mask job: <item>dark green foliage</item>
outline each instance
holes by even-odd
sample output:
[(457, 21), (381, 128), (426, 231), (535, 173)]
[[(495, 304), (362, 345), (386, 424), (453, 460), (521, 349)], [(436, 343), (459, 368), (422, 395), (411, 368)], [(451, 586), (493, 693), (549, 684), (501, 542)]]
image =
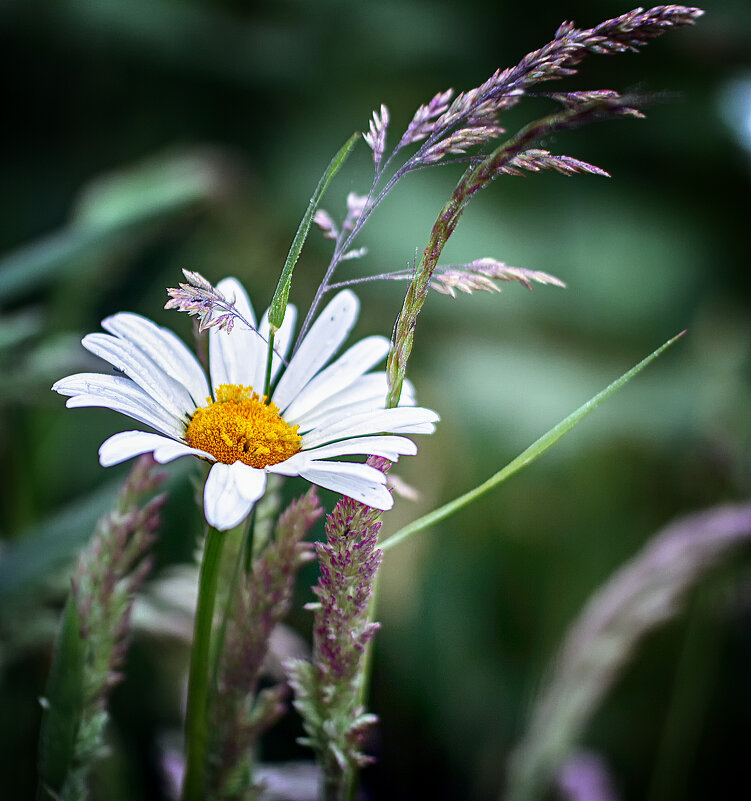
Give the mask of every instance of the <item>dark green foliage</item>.
[(39, 780), (38, 801), (58, 798), (72, 768), (75, 746), (80, 724), (83, 701), (85, 647), (81, 637), (79, 617), (74, 599), (70, 595), (66, 604), (57, 638), (47, 691), (42, 703), (45, 711), (40, 739), (39, 760)]

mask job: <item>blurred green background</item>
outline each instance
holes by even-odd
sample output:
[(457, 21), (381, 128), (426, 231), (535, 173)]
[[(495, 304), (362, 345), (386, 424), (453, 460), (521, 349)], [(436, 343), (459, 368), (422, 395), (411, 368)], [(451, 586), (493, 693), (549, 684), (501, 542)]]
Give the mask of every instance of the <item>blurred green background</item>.
[[(485, 799), (498, 795), (508, 754), (523, 730), (526, 711), (556, 646), (587, 596), (673, 516), (750, 495), (751, 340), (748, 247), (751, 162), (751, 7), (743, 0), (720, 0), (694, 28), (674, 31), (636, 55), (587, 59), (578, 77), (546, 88), (637, 90), (661, 95), (644, 121), (618, 120), (559, 135), (544, 146), (600, 165), (614, 178), (545, 176), (501, 179), (476, 198), (444, 253), (444, 264), (486, 256), (562, 277), (568, 289), (505, 287), (502, 296), (432, 297), (420, 322), (411, 372), (421, 403), (442, 413), (440, 428), (396, 472), (423, 494), (418, 502), (403, 500), (385, 522), (387, 532), (485, 479), (551, 426), (680, 329), (689, 335), (539, 462), (469, 510), (386, 555), (372, 703), (382, 721), (369, 747), (379, 760), (363, 777), (370, 798)], [(78, 343), (106, 314), (136, 310), (190, 338), (190, 320), (161, 309), (184, 267), (217, 281), (228, 274), (243, 280), (258, 308), (267, 305), (299, 219), (330, 156), (382, 101), (391, 109), (393, 144), (418, 105), (449, 86), (467, 90), (547, 41), (564, 18), (588, 27), (630, 9), (622, 3), (583, 0), (527, 6), (467, 0), (241, 2), (237, 0), (3, 0), (0, 5), (3, 178), (0, 257), (0, 458), (4, 467), (0, 511), (0, 797), (31, 798), (39, 712), (54, 629), (72, 560), (128, 468), (100, 469), (97, 445), (128, 421), (104, 410), (70, 410), (48, 389), (59, 376), (96, 367)], [(605, 757), (622, 798), (655, 801), (715, 797), (747, 772), (751, 653), (748, 559), (743, 556), (708, 580), (679, 619), (650, 637), (593, 722), (584, 744)], [(179, 677), (186, 651), (153, 635), (136, 636), (126, 680), (113, 695), (113, 751), (98, 779), (102, 799), (164, 798), (158, 754), (179, 728)], [(341, 277), (404, 268), (425, 245), (430, 226), (460, 173), (449, 167), (412, 175), (386, 202), (362, 235), (369, 257), (343, 265)], [(158, 553), (158, 575), (190, 559), (199, 525), (186, 464), (171, 465), (171, 496)], [(360, 288), (363, 310), (357, 334), (390, 332), (405, 287), (390, 283)], [(305, 309), (327, 262), (330, 246), (313, 231), (297, 271), (292, 300)], [(367, 147), (359, 146), (323, 203), (338, 218), (348, 191), (367, 191), (371, 166)], [(300, 727), (292, 715), (275, 730), (262, 756), (272, 761), (306, 756), (292, 741)], [(292, 625), (308, 639), (311, 569), (302, 578)], [(533, 98), (509, 115), (509, 129), (549, 107)]]

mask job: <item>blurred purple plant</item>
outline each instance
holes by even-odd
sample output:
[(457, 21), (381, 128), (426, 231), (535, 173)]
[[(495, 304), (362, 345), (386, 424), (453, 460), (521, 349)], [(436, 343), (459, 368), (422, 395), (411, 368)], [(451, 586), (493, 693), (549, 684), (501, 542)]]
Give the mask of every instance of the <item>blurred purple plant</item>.
[(557, 781), (557, 785), (563, 801), (618, 801), (618, 797), (613, 786), (611, 776), (602, 758), (591, 752), (583, 751), (572, 755), (560, 770)]
[(138, 457), (119, 495), (114, 509), (99, 521), (93, 538), (88, 548), (81, 554), (75, 574), (71, 581), (78, 612), (82, 637), (88, 644), (90, 666), (95, 668), (90, 676), (92, 700), (96, 695), (98, 705), (105, 703), (109, 690), (123, 678), (119, 671), (127, 648), (131, 609), (134, 598), (151, 569), (153, 559), (147, 554), (160, 524), (160, 513), (167, 496), (162, 494), (140, 506), (143, 497), (157, 489), (163, 481), (165, 474), (156, 470), (156, 463), (149, 454)]
[(721, 507), (675, 521), (655, 536), (640, 552), (621, 568), (594, 594), (567, 633), (532, 711), (526, 734), (512, 755), (506, 801), (531, 801), (542, 797), (570, 755), (591, 716), (643, 639), (649, 632), (681, 611), (687, 594), (707, 573), (737, 548), (751, 541), (751, 505)]

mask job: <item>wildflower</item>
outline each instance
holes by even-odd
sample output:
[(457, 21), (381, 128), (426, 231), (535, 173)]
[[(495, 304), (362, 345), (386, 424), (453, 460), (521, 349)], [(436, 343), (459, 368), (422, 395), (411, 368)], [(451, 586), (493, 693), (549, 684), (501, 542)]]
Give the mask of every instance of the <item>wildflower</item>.
[(121, 432), (107, 439), (99, 449), (100, 462), (105, 468), (149, 451), (160, 464), (190, 454), (213, 463), (204, 488), (204, 513), (209, 524), (222, 531), (240, 524), (264, 492), (268, 473), (300, 477), (378, 509), (389, 509), (393, 502), (383, 473), (365, 464), (330, 460), (340, 456), (375, 455), (395, 461), (402, 454), (416, 454), (416, 445), (401, 434), (432, 433), (439, 415), (430, 410), (414, 406), (413, 389), (408, 385), (400, 408), (385, 409), (387, 381), (385, 372), (368, 372), (388, 354), (389, 342), (384, 336), (370, 336), (358, 342), (329, 364), (355, 324), (359, 308), (358, 298), (348, 289), (337, 294), (325, 308), (282, 370), (292, 338), (296, 311), (290, 305), (277, 335), (271, 369), (272, 390), (270, 399), (258, 392), (264, 387), (269, 333), (268, 310), (257, 327), (251, 303), (241, 285), (230, 277), (216, 287), (226, 297), (233, 298), (239, 320), (230, 331), (209, 328), (209, 358), (211, 389), (200, 363), (176, 335), (135, 313), (119, 313), (101, 322), (108, 334), (90, 333), (81, 341), (86, 349), (109, 362), (120, 374), (79, 373), (58, 381), (52, 389), (68, 397), (67, 407), (97, 406), (113, 409), (153, 428), (157, 433), (135, 430)]

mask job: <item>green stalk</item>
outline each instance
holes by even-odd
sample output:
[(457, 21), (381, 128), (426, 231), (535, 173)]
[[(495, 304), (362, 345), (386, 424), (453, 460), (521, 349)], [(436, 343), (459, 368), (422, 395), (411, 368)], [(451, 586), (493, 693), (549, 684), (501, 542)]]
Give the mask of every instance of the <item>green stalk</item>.
[[(239, 581), (245, 565), (245, 555), (248, 538), (252, 541), (251, 513), (242, 524), (243, 528), (240, 534), (240, 542), (229, 588), (226, 597), (225, 609), (223, 611), (221, 622), (216, 633), (213, 651), (211, 655), (211, 687), (218, 688), (219, 674), (227, 628), (233, 601), (237, 592)], [(233, 532), (224, 532), (225, 538)]]
[(541, 455), (572, 429), (601, 403), (618, 390), (686, 333), (683, 331), (665, 343), (547, 432), (503, 468), (480, 485), (407, 525), (388, 538), (380, 546), (384, 552), (416, 533), (432, 526), (456, 513), (499, 485)]
[(210, 690), (212, 627), (222, 549), (226, 538), (224, 534), (208, 525), (203, 557), (200, 570), (198, 594), (190, 668), (186, 720), (186, 768), (181, 801), (203, 801), (205, 796), (207, 744), (208, 738), (208, 714)]
[[(360, 132), (355, 132), (345, 143), (331, 161), (319, 182), (298, 228), (289, 252), (276, 289), (269, 308), (269, 323), (272, 331), (279, 329), (283, 323), (294, 269), (297, 262), (311, 226), (315, 213), (322, 198), (332, 180), (342, 166), (361, 137)], [(304, 336), (310, 320), (306, 319), (300, 331), (300, 337)], [(308, 317), (309, 319), (314, 309), (317, 301), (313, 302)]]
[(264, 393), (267, 403), (271, 403), (271, 375), (274, 350), (274, 345), (276, 329), (272, 326), (270, 330), (268, 342), (267, 359), (264, 386)]

